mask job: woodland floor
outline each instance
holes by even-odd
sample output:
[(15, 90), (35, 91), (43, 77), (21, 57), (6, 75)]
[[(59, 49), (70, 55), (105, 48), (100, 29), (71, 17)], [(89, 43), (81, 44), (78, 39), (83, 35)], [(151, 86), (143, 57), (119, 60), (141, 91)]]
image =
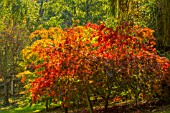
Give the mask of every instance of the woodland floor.
[[(0, 113), (64, 113), (62, 108), (58, 106), (59, 107), (54, 107), (48, 112), (46, 112), (45, 107), (44, 105), (38, 104), (30, 106), (26, 105), (25, 102), (24, 98), (21, 96), (18, 96), (10, 98), (10, 105), (8, 106), (3, 106), (2, 99), (0, 96)], [(136, 106), (132, 106), (126, 105), (120, 103), (113, 107), (109, 106), (107, 113), (170, 113), (170, 103), (165, 102), (161, 101), (160, 101), (156, 103), (147, 104), (149, 103), (141, 104)], [(74, 112), (72, 111), (74, 110), (69, 110), (69, 113), (85, 113), (89, 113), (87, 108), (75, 108)], [(104, 110), (101, 105), (99, 105), (94, 107), (94, 113), (103, 113)]]

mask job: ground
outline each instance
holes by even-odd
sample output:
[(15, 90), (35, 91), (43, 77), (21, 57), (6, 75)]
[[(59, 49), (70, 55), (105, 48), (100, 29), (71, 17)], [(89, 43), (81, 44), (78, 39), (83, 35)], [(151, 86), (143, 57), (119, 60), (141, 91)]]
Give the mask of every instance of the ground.
[[(46, 110), (45, 109), (45, 105), (38, 104), (34, 104), (31, 106), (29, 106), (27, 102), (27, 104), (25, 104), (25, 100), (24, 100), (23, 96), (17, 96), (15, 97), (11, 97), (10, 100), (10, 106), (3, 106), (2, 99), (1, 97), (0, 100), (0, 113), (47, 113)], [(124, 106), (120, 104), (116, 105), (118, 106), (111, 107), (108, 109), (108, 113), (124, 113), (122, 112), (129, 113), (127, 112), (132, 113), (170, 113), (170, 104), (166, 104), (162, 102), (158, 102), (160, 103), (153, 104), (149, 106), (145, 104), (135, 107), (128, 108), (130, 107), (128, 106)], [(54, 110), (49, 111), (48, 113), (63, 113), (63, 109), (60, 107), (56, 107), (52, 109)], [(76, 113), (88, 113), (88, 110), (85, 108), (84, 108), (80, 110), (76, 110)], [(95, 107), (95, 113), (102, 113), (103, 111), (103, 109), (98, 107)], [(73, 113), (72, 109), (71, 111), (70, 109), (69, 113)]]

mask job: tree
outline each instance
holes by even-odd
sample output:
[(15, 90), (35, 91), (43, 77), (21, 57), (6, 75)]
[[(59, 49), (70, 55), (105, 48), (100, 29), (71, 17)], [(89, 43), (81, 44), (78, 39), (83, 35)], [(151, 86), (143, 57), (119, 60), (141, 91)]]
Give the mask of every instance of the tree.
[(5, 105), (9, 105), (9, 90), (8, 92), (10, 80), (14, 78), (12, 77), (17, 74), (20, 71), (19, 66), (19, 61), (21, 60), (20, 53), (20, 52), (28, 43), (29, 42), (27, 38), (26, 38), (29, 34), (29, 33), (28, 29), (32, 30), (34, 26), (30, 26), (30, 23), (34, 22), (34, 19), (31, 18), (34, 17), (29, 8), (31, 8), (33, 7), (33, 3), (32, 5), (30, 0), (30, 2), (26, 0), (22, 1), (19, 0), (11, 1), (2, 0), (0, 3), (0, 8), (1, 6), (0, 13), (1, 20), (0, 21), (1, 25), (0, 34), (0, 50), (1, 48), (0, 55), (0, 71), (1, 69), (0, 75), (1, 75), (3, 79), (4, 91), (4, 103)]
[(155, 34), (155, 36), (157, 40), (157, 45), (156, 45), (158, 49), (159, 50), (163, 52), (168, 51), (170, 47), (170, 30), (169, 26), (170, 22), (170, 18), (169, 14), (170, 8), (170, 1), (168, 0), (109, 0), (111, 5), (112, 13), (114, 16), (117, 21), (118, 19), (118, 23), (120, 23), (122, 21), (132, 21), (137, 24), (145, 27), (149, 27), (156, 31)]
[(89, 21), (95, 23), (96, 23), (100, 20), (101, 21), (105, 21), (107, 17), (108, 13), (109, 4), (108, 4), (107, 0), (97, 0), (99, 1), (91, 0), (85, 0), (87, 1), (81, 0), (57, 0), (59, 1), (53, 0), (48, 1), (44, 0), (39, 0), (38, 3), (39, 3), (41, 15), (39, 19), (39, 28), (47, 28), (52, 27), (59, 26), (63, 28), (69, 27), (73, 25), (73, 24), (77, 24), (76, 21), (80, 21), (79, 22), (78, 24), (83, 25), (87, 23)]
[(155, 35), (157, 37), (157, 41), (158, 43), (157, 47), (161, 52), (165, 52), (170, 50), (170, 25), (169, 27), (170, 23), (170, 1), (168, 0), (155, 0), (155, 9), (154, 7), (152, 18), (155, 18), (155, 21), (152, 27), (156, 32)]
[(63, 30), (57, 27), (53, 27), (49, 29), (42, 29), (34, 32), (29, 36), (33, 40), (38, 37), (38, 40), (34, 41), (31, 45), (25, 48), (22, 52), (24, 63), (26, 67), (32, 67), (33, 71), (28, 73), (28, 69), (19, 75), (23, 76), (22, 82), (29, 86), (27, 92), (32, 96), (32, 102), (46, 102), (46, 108), (48, 108), (50, 102), (59, 102), (60, 100), (67, 113), (69, 106), (75, 105), (79, 102), (87, 101), (90, 111), (93, 112), (93, 109), (90, 97), (96, 95), (102, 98), (105, 103), (105, 111), (107, 111), (109, 100), (118, 96), (126, 96), (127, 101), (129, 98), (137, 104), (139, 99), (142, 99), (149, 102), (156, 93), (161, 93), (161, 85), (162, 81), (169, 77), (169, 61), (167, 58), (158, 56), (154, 45), (156, 44), (155, 39), (153, 36), (153, 30), (146, 28), (139, 28), (133, 25), (133, 23), (125, 23), (114, 30), (111, 28), (107, 28), (104, 24), (98, 25), (89, 23), (84, 26), (77, 26)]

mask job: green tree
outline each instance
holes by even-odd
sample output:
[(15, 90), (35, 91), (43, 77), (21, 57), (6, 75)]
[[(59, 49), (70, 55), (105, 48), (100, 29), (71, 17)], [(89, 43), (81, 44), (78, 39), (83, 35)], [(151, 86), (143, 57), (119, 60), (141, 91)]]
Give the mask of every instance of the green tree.
[(170, 27), (169, 29), (170, 21), (170, 1), (168, 0), (109, 0), (114, 18), (118, 23), (121, 23), (123, 21), (132, 21), (136, 24), (140, 25), (144, 27), (149, 27), (155, 30), (155, 36), (157, 40), (157, 46), (158, 50), (163, 51), (167, 51), (170, 47)]
[(40, 0), (38, 1), (40, 9), (39, 10), (40, 14), (39, 23), (39, 28), (47, 28), (56, 26), (60, 26), (63, 28), (69, 27), (76, 23), (77, 20), (81, 21), (78, 23), (81, 25), (85, 24), (89, 21), (93, 23), (97, 23), (99, 21), (97, 20), (104, 21), (107, 19), (107, 18), (109, 6), (108, 0), (97, 0), (99, 1), (91, 0), (85, 0), (87, 1), (81, 0), (57, 0), (59, 1), (53, 0), (48, 1), (46, 0)]
[(12, 79), (13, 75), (16, 75), (19, 71), (20, 52), (28, 43), (29, 42), (27, 38), (26, 38), (29, 34), (29, 30), (34, 29), (33, 23), (35, 22), (34, 17), (35, 19), (36, 15), (31, 13), (31, 8), (34, 13), (34, 10), (32, 8), (34, 7), (34, 3), (33, 1), (25, 0), (24, 1), (18, 0), (12, 0), (14, 1), (8, 0), (2, 0), (0, 3), (0, 19), (1, 17), (0, 24), (0, 51), (0, 74), (3, 80), (4, 90), (4, 103), (5, 105), (9, 105), (9, 90), (8, 92), (10, 80)]
[(157, 37), (157, 41), (158, 43), (157, 47), (160, 51), (165, 52), (169, 50), (170, 50), (170, 0), (154, 0), (155, 2), (154, 6), (155, 6), (153, 10), (154, 11), (152, 17), (153, 18), (155, 18), (155, 22), (152, 23), (154, 23), (152, 27), (156, 32), (155, 35)]

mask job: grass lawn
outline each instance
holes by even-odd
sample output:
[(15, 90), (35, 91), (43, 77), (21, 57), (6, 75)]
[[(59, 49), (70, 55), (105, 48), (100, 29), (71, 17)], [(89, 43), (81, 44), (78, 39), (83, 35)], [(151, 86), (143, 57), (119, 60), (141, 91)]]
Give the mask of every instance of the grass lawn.
[[(46, 113), (45, 105), (43, 104), (33, 104), (31, 107), (28, 102), (26, 102), (24, 97), (20, 96), (12, 97), (9, 98), (10, 104), (9, 106), (3, 106), (3, 103), (2, 96), (0, 96), (0, 113)], [(58, 109), (54, 111), (56, 111), (56, 113), (64, 113), (61, 111), (63, 111), (62, 109)], [(59, 105), (53, 104), (50, 105), (53, 106), (57, 106)]]
[[(26, 106), (28, 107), (1, 107), (1, 108), (0, 111), (1, 109), (0, 113), (32, 113), (39, 112), (43, 110), (45, 110), (45, 106), (41, 105), (34, 105), (30, 107)], [(3, 108), (5, 109), (2, 109)]]
[(9, 98), (10, 104), (9, 106), (3, 106), (3, 102), (1, 96), (0, 99), (0, 113), (27, 113), (40, 112), (41, 110), (45, 110), (45, 106), (43, 105), (39, 105), (41, 104), (36, 105), (28, 106), (28, 103), (26, 106), (26, 104), (23, 97), (15, 97)]

